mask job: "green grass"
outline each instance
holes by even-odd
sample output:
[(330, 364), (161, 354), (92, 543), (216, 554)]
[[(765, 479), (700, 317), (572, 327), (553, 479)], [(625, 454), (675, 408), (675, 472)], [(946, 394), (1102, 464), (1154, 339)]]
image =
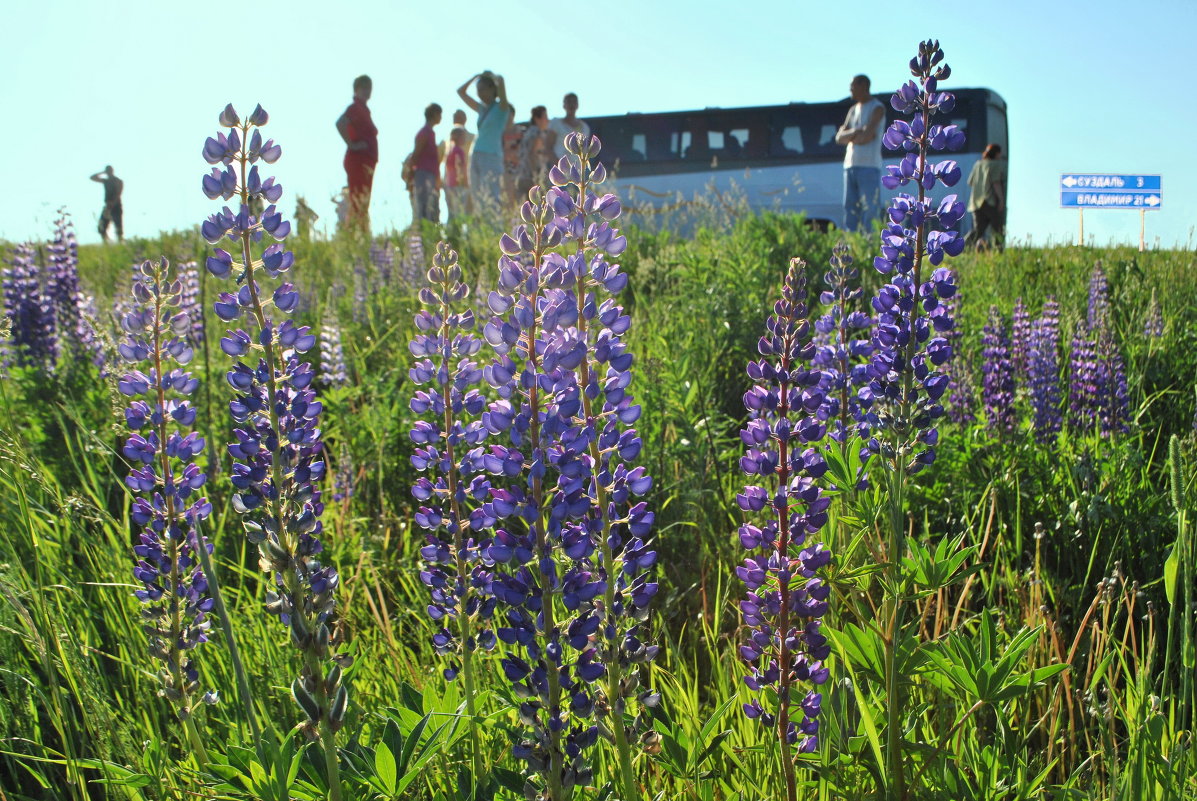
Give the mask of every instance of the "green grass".
[[(932, 551), (946, 538), (958, 538), (970, 576), (911, 603), (910, 626), (947, 660), (910, 665), (904, 737), (909, 745), (919, 799), (1184, 799), (1197, 795), (1193, 733), (1192, 616), (1173, 615), (1165, 585), (1166, 565), (1178, 537), (1178, 516), (1169, 487), (1168, 440), (1179, 435), (1181, 509), (1192, 506), (1193, 387), (1197, 366), (1197, 296), (1191, 251), (1023, 247), (957, 258), (964, 360), (978, 362), (981, 326), (992, 304), (1008, 314), (1018, 296), (1036, 313), (1049, 294), (1062, 303), (1065, 344), (1085, 309), (1088, 277), (1099, 260), (1110, 278), (1115, 325), (1128, 367), (1134, 422), (1129, 433), (1110, 439), (1066, 434), (1054, 447), (1036, 445), (1026, 432), (1000, 440), (979, 425), (943, 427), (939, 461), (919, 478), (911, 507), (913, 540)], [(14, 370), (0, 388), (0, 799), (265, 798), (276, 776), (259, 775), (226, 650), (216, 637), (198, 655), (204, 686), (220, 689), (221, 703), (195, 713), (208, 753), (225, 766), (203, 775), (150, 671), (133, 586), (119, 408), (113, 387), (83, 363), (71, 363), (50, 379)], [(661, 582), (652, 628), (663, 649), (646, 680), (664, 695), (636, 768), (650, 798), (755, 801), (777, 795), (776, 744), (740, 713), (735, 563), (743, 373), (790, 257), (801, 256), (819, 276), (836, 241), (791, 217), (763, 214), (688, 239), (631, 231), (623, 263), (632, 279), (623, 299), (635, 323), (626, 340), (637, 361), (634, 389), (642, 406), (643, 462), (653, 476)], [(442, 680), (415, 568), (423, 535), (413, 526), (407, 374), (415, 297), (411, 287), (366, 268), (369, 243), (340, 240), (294, 244), (304, 321), (315, 326), (330, 313), (342, 322), (352, 382), (326, 395), (323, 425), (329, 454), (350, 453), (358, 481), (353, 499), (325, 510), (327, 547), (342, 576), (343, 625), (354, 657), (350, 719), (339, 741), (352, 798), (460, 799), (468, 760), (459, 688)], [(228, 504), (227, 456), (208, 489), (216, 511), (205, 532), (215, 541), (218, 571), (262, 719), (280, 744), (275, 764), (296, 766), (290, 798), (321, 798), (322, 769), (290, 732), (299, 715), (288, 693), (294, 662), (284, 629), (260, 612), (264, 578)], [(886, 704), (863, 633), (855, 645), (839, 636), (824, 706), (823, 747), (799, 764), (806, 796), (821, 799), (873, 799)], [(866, 632), (882, 598), (876, 573), (876, 491), (836, 508), (832, 628)], [(204, 259), (203, 244), (190, 232), (116, 246), (81, 248), (81, 277), (108, 310), (137, 258)], [(483, 700), (488, 760), (509, 783), (518, 766), (508, 755), (515, 724), (504, 682), (484, 665)], [(200, 428), (217, 444), (228, 437), (219, 331), (209, 321), (209, 354), (201, 354)], [(484, 227), (446, 232), (474, 285), (485, 291), (498, 254), (496, 236)], [(1006, 691), (985, 694), (944, 667), (966, 652), (983, 671), (1008, 666)], [(1164, 308), (1165, 337), (1144, 339), (1142, 322), (1153, 290)], [(872, 288), (871, 242), (854, 236), (848, 241)], [(599, 764), (592, 798), (614, 776), (613, 765)], [(354, 307), (355, 280), (367, 288), (365, 306)], [(429, 253), (438, 234), (425, 230)]]

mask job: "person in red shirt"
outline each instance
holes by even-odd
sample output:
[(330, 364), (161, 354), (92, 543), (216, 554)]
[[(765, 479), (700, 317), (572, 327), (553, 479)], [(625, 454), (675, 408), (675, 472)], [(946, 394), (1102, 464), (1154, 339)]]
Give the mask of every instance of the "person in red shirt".
[(439, 166), (439, 153), (433, 126), (440, 124), (442, 117), (442, 109), (440, 105), (433, 103), (425, 108), (425, 124), (416, 135), (412, 157), (415, 220), (425, 219), (435, 223), (439, 221), (439, 195), (440, 189)]
[(377, 129), (374, 125), (367, 103), (372, 94), (372, 82), (369, 76), (363, 75), (355, 79), (353, 86), (354, 96), (353, 102), (336, 122), (336, 127), (347, 147), (343, 163), (346, 171), (349, 194), (349, 226), (369, 231), (369, 205), (373, 178), (378, 158)]

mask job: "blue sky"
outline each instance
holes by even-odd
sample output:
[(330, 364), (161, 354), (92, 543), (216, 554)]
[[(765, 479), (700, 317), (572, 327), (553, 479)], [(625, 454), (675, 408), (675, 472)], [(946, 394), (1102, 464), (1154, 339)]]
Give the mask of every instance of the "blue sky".
[[(4, 195), (0, 195), (0, 239), (45, 238), (59, 205), (73, 212), (82, 242), (93, 242), (103, 190), (86, 179), (110, 162), (125, 182), (125, 227), (133, 235), (194, 226), (213, 208), (200, 191), (202, 141), (216, 130), (217, 113), (229, 100), (245, 113), (258, 101), (272, 114), (268, 131), (285, 149), (276, 167), (288, 213), (302, 193), (328, 224), (335, 218), (330, 198), (343, 184), (342, 147), (333, 123), (350, 100), (352, 77), (365, 72), (374, 78), (373, 114), (380, 131), (380, 158), (372, 215), (376, 228), (404, 225), (411, 212), (398, 172), (429, 101), (445, 106), (444, 135), (460, 83), (485, 68), (503, 73), (521, 119), (534, 104), (556, 111), (566, 90), (581, 95), (580, 115), (842, 99), (852, 74), (865, 72), (880, 92), (905, 80), (905, 65), (923, 36), (939, 37), (953, 71), (952, 86), (993, 88), (1008, 102), (1010, 133), (1009, 227), (1011, 235), (1038, 243), (1076, 238), (1077, 214), (1058, 207), (1061, 172), (1162, 173), (1164, 206), (1147, 217), (1148, 240), (1191, 247), (1197, 222), (1197, 101), (1184, 89), (1197, 66), (1197, 2), (1186, 0), (1104, 0), (1016, 0), (1002, 4), (928, 2), (920, 15), (912, 2), (678, 2), (674, 0), (586, 2), (388, 2), (245, 4), (47, 1), (15, 4), (5, 12), (8, 34), (0, 56), (0, 106), (6, 110)], [(1086, 234), (1099, 243), (1137, 241), (1139, 217), (1132, 211), (1094, 211), (1085, 216)], [(240, 25), (233, 16), (240, 8), (253, 11)]]

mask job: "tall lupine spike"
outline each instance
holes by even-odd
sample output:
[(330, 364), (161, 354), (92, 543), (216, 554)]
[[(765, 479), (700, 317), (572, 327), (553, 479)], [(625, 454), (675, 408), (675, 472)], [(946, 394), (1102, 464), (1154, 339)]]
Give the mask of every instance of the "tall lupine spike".
[(1108, 281), (1103, 269), (1102, 263), (1098, 261), (1095, 265), (1090, 277), (1087, 314), (1087, 326), (1090, 331), (1096, 331), (1106, 327), (1109, 320), (1110, 311), (1109, 288)]
[[(185, 338), (191, 324), (187, 314), (179, 310), (181, 284), (170, 276), (167, 261), (144, 263), (134, 287), (135, 307), (120, 323), (128, 338), (118, 349), (130, 368), (118, 382), (118, 391), (130, 399), (124, 418), (132, 432), (123, 447), (123, 454), (132, 464), (126, 483), (135, 495), (130, 517), (141, 532), (134, 550), (139, 562), (132, 573), (144, 587), (134, 594), (145, 604), (142, 614), (150, 641), (150, 655), (161, 662), (159, 694), (171, 701), (195, 743), (194, 727), (189, 721), (199, 688), (199, 675), (191, 655), (196, 647), (207, 641), (213, 602), (208, 593), (208, 581), (197, 561), (197, 547), (212, 548), (207, 541), (199, 542), (196, 526), (212, 512), (207, 499), (199, 494), (207, 478), (194, 461), (206, 444), (192, 429), (197, 413), (189, 399), (200, 383), (185, 368), (194, 353)], [(215, 695), (208, 692), (203, 699), (214, 703)]]
[(403, 263), (403, 269), (399, 277), (405, 286), (414, 287), (419, 286), (426, 269), (426, 261), (422, 235), (417, 231), (410, 234), (407, 241), (407, 251)]
[(1029, 311), (1020, 296), (1016, 301), (1013, 309), (1010, 336), (1009, 358), (1015, 376), (1026, 376), (1029, 360), (1028, 352), (1032, 326)]
[[(949, 378), (947, 414), (949, 420), (958, 424), (967, 424), (976, 421), (976, 380), (972, 366), (967, 359), (953, 358), (949, 363), (944, 365), (944, 369)], [(945, 335), (955, 357), (960, 353), (963, 333), (955, 324)], [(958, 293), (951, 298), (941, 301), (948, 315), (954, 319), (959, 297)]]
[(353, 322), (363, 324), (368, 320), (369, 314), (370, 287), (372, 283), (367, 264), (360, 260), (355, 260), (353, 272), (354, 291), (353, 298)]
[(418, 293), (424, 308), (414, 318), (419, 332), (409, 347), (417, 360), (408, 375), (418, 388), (411, 401), (411, 410), (422, 418), (409, 435), (417, 447), (411, 462), (422, 474), (411, 490), (421, 504), (414, 521), (427, 531), (420, 577), (432, 595), (427, 611), (438, 627), (432, 638), (434, 650), (449, 662), (443, 672), (448, 680), (462, 676), (470, 726), (475, 774), (482, 776), (483, 758), (476, 706), (476, 667), (479, 650), (491, 651), (497, 643), (490, 623), (497, 602), (490, 592), (491, 579), (485, 554), (490, 542), (487, 536), (487, 513), (481, 508), (488, 499), (491, 486), (486, 474), (484, 442), (489, 434), (479, 418), (487, 406), (485, 396), (476, 388), (484, 379), (476, 358), (484, 341), (477, 334), (477, 320), (466, 302), (469, 294), (455, 250), (440, 242), (427, 275), (428, 285)]
[(1014, 406), (1015, 378), (1013, 360), (1011, 356), (1011, 341), (1006, 329), (1004, 318), (996, 306), (991, 306), (988, 321), (983, 329), (982, 342), (982, 398), (985, 410), (987, 428), (1002, 435), (1010, 435), (1016, 430), (1018, 421)]
[(1044, 304), (1041, 316), (1033, 323), (1029, 340), (1027, 378), (1030, 400), (1033, 412), (1032, 425), (1037, 441), (1044, 443), (1052, 443), (1062, 427), (1059, 352), (1059, 305), (1050, 296)]
[(332, 315), (328, 315), (321, 326), (320, 339), (320, 383), (324, 386), (330, 388), (339, 388), (348, 385), (348, 377), (343, 348), (341, 330), (338, 322)]
[(381, 242), (372, 242), (369, 254), (370, 260), (378, 274), (380, 286), (389, 286), (392, 279), (394, 270), (395, 250), (391, 240), (387, 239)]
[(63, 353), (78, 344), (83, 322), (80, 310), (81, 295), (78, 270), (78, 248), (73, 226), (65, 209), (59, 209), (59, 215), (55, 222), (55, 235), (46, 248), (48, 260), (45, 293), (55, 315), (55, 326), (60, 338), (59, 352)]
[(526, 795), (561, 801), (592, 776), (583, 752), (597, 741), (592, 682), (603, 674), (602, 665), (589, 661), (583, 677), (578, 652), (590, 650), (589, 639), (602, 622), (593, 601), (606, 590), (593, 573), (594, 546), (587, 532), (563, 523), (570, 506), (583, 515), (590, 509), (580, 481), (571, 486), (567, 477), (550, 474), (550, 451), (581, 405), (575, 375), (564, 367), (580, 364), (579, 338), (566, 342), (557, 330), (574, 322), (572, 295), (565, 290), (564, 258), (549, 250), (561, 243), (563, 233), (551, 206), (536, 189), (521, 209), (522, 222), (501, 238), (497, 285), (487, 301), (493, 315), (483, 334), (498, 356), (483, 372), (496, 395), (481, 419), (492, 436), (485, 467), (495, 478), (491, 501), (483, 506), (482, 518), (495, 520), (496, 530), (486, 555), (496, 566), (491, 588), (502, 610), (497, 636), (507, 647), (502, 669), (522, 700), (518, 713), (526, 733), (512, 751), (527, 767)]
[(1096, 343), (1083, 325), (1078, 325), (1074, 332), (1070, 350), (1068, 403), (1069, 407), (1068, 423), (1071, 430), (1083, 432), (1094, 430), (1099, 414), (1100, 398), (1102, 391), (1098, 384), (1101, 374), (1097, 356)]
[(1158, 301), (1155, 290), (1153, 287), (1151, 298), (1144, 320), (1144, 335), (1149, 338), (1157, 339), (1163, 337), (1165, 325), (1161, 307)]
[[(263, 144), (258, 128), (267, 117), (260, 108), (242, 122), (229, 105), (220, 119), (232, 129), (206, 141), (204, 159), (216, 166), (202, 184), (208, 198), (239, 199), (238, 212), (227, 207), (209, 217), (200, 230), (210, 244), (232, 241), (231, 252), (218, 247), (205, 263), (215, 278), (234, 280), (238, 290), (220, 294), (213, 307), (225, 322), (244, 321), (248, 329), (229, 330), (219, 345), (234, 360), (254, 352), (252, 360), (236, 362), (226, 377), (235, 394), (228, 407), (236, 427), (229, 451), (233, 459), (233, 506), (243, 517), (248, 539), (258, 546), (261, 568), (274, 576), (277, 589), (267, 593), (266, 610), (290, 630), (291, 641), (302, 657), (302, 669), (291, 687), (293, 697), (305, 714), (304, 733), (321, 742), (330, 783), (330, 799), (340, 800), (339, 766), (333, 738), (344, 723), (349, 696), (341, 668), (348, 658), (331, 654), (337, 643), (335, 591), (340, 580), (334, 568), (320, 562), (323, 504), (318, 486), (326, 470), (318, 421), (322, 407), (312, 387), (315, 372), (300, 357), (317, 342), (310, 329), (285, 318), (298, 306), (298, 294), (290, 283), (281, 282), (271, 291), (259, 281), (280, 278), (293, 266), (294, 256), (282, 245), (291, 228), (275, 204), (282, 192), (272, 176), (262, 181), (257, 162), (274, 163), (282, 151), (271, 139)], [(251, 203), (269, 203), (259, 216), (251, 213)]]
[(205, 333), (205, 327), (198, 264), (194, 261), (187, 261), (178, 265), (179, 278), (182, 284), (181, 309), (191, 318), (191, 327), (189, 334), (191, 344), (195, 347), (200, 347), (204, 341)]
[(599, 140), (571, 134), (566, 139), (567, 154), (551, 171), (552, 189), (546, 194), (536, 187), (520, 210), (522, 222), (502, 238), (497, 287), (487, 302), (494, 315), (483, 332), (500, 357), (484, 371), (499, 397), (483, 416), (484, 425), (507, 442), (490, 445), (485, 467), (508, 485), (494, 488), (485, 514), (503, 521), (487, 553), (497, 566), (492, 587), (507, 624), (496, 631), (501, 642), (519, 649), (503, 660), (504, 670), (523, 699), (519, 715), (529, 734), (514, 751), (544, 783), (540, 787), (531, 776), (525, 792), (560, 801), (592, 775), (583, 753), (602, 734), (614, 742), (623, 798), (638, 799), (629, 736), (644, 719), (638, 713), (628, 728), (633, 703), (652, 705), (656, 694), (640, 690), (637, 665), (656, 656), (640, 628), (657, 585), (646, 575), (657, 557), (645, 542), (654, 514), (637, 498), (652, 486), (643, 469), (630, 464), (640, 453), (640, 439), (631, 427), (641, 413), (628, 391), (632, 358), (619, 339), (631, 322), (610, 297), (625, 287), (627, 276), (608, 260), (622, 254), (627, 242), (610, 223), (621, 213), (617, 198), (594, 191), (606, 176), (597, 159)]
[(744, 682), (754, 692), (776, 696), (776, 704), (755, 699), (743, 706), (746, 714), (773, 729), (780, 746), (787, 801), (797, 799), (791, 747), (804, 754), (816, 750), (821, 694), (811, 688), (797, 701), (802, 682), (821, 686), (829, 676), (823, 661), (831, 654), (828, 640), (820, 631), (830, 589), (817, 574), (832, 556), (822, 543), (808, 542), (826, 524), (830, 502), (817, 482), (827, 469), (820, 449), (811, 445), (823, 439), (827, 427), (816, 416), (824, 400), (824, 374), (808, 365), (815, 351), (807, 317), (805, 262), (794, 258), (758, 349), (762, 358), (747, 365), (754, 385), (743, 397), (751, 419), (739, 435), (747, 448), (739, 466), (761, 484), (746, 486), (736, 501), (750, 520), (739, 528), (740, 543), (751, 554), (736, 571), (749, 592), (740, 606), (748, 636), (738, 652), (751, 669)]
[[(964, 145), (964, 134), (954, 125), (931, 124), (935, 114), (955, 107), (952, 94), (937, 91), (938, 82), (951, 73), (946, 65), (933, 69), (928, 64), (943, 53), (934, 41), (920, 43), (917, 77), (891, 98), (895, 110), (915, 115), (912, 123), (894, 121), (883, 138), (888, 149), (906, 151), (901, 167), (889, 166), (882, 182), (889, 190), (914, 182), (918, 195), (897, 194), (888, 209), (889, 224), (882, 233), (881, 253), (874, 265), (882, 275), (893, 276), (871, 301), (876, 315), (869, 387), (861, 391), (862, 400), (870, 406), (869, 423), (876, 434), (869, 446), (889, 463), (890, 468), (911, 476), (933, 462), (937, 433), (934, 422), (944, 414), (940, 400), (947, 386), (947, 377), (940, 369), (951, 359), (952, 349), (944, 335), (955, 326), (943, 302), (955, 294), (955, 275), (940, 265), (945, 257), (959, 255), (965, 240), (952, 229), (964, 215), (964, 205), (952, 194), (937, 203), (927, 194), (937, 183), (954, 187), (961, 175), (956, 161), (931, 162), (932, 151), (957, 150)], [(936, 268), (927, 276), (926, 263)]]
[(5, 358), (7, 365), (34, 368), (47, 372), (54, 370), (58, 356), (58, 344), (53, 306), (43, 291), (33, 245), (29, 243), (13, 245), (7, 260), (7, 265), (1, 273), (5, 316), (9, 318), (11, 330)]
[[(859, 430), (863, 415), (856, 391), (858, 385), (867, 375), (865, 362), (873, 351), (867, 333), (873, 322), (867, 313), (858, 309), (863, 292), (859, 268), (855, 267), (847, 243), (840, 242), (834, 247), (829, 270), (823, 275), (828, 288), (820, 294), (820, 303), (831, 308), (814, 323), (817, 334), (828, 337), (828, 343), (817, 348), (812, 363), (823, 371), (827, 383), (825, 401), (821, 412), (832, 439), (841, 443)], [(866, 332), (863, 338), (858, 332)]]
[(889, 224), (882, 232), (881, 253), (874, 261), (877, 271), (891, 278), (871, 301), (876, 314), (869, 386), (861, 390), (861, 401), (869, 406), (870, 450), (880, 457), (881, 468), (874, 462), (871, 478), (886, 482), (888, 493), (887, 593), (882, 611), (885, 644), (886, 712), (886, 767), (891, 795), (901, 798), (907, 794), (902, 730), (905, 719), (905, 702), (896, 654), (905, 611), (899, 569), (906, 550), (906, 514), (904, 506), (908, 477), (933, 464), (938, 437), (937, 420), (945, 414), (941, 401), (949, 380), (942, 369), (952, 357), (952, 348), (945, 336), (955, 325), (943, 301), (952, 298), (956, 289), (954, 273), (941, 265), (945, 257), (959, 255), (965, 240), (953, 229), (965, 212), (956, 195), (948, 195), (937, 203), (927, 194), (938, 184), (953, 187), (962, 175), (955, 160), (931, 161), (933, 151), (960, 150), (966, 135), (957, 126), (933, 123), (934, 115), (952, 110), (955, 100), (951, 93), (939, 91), (939, 83), (951, 75), (937, 41), (920, 42), (918, 54), (910, 63), (913, 78), (893, 95), (890, 105), (901, 114), (912, 114), (912, 121), (896, 120), (882, 137), (886, 148), (905, 153), (898, 166), (889, 166), (881, 181), (889, 190), (914, 183), (917, 194), (897, 193), (888, 210)]
[(1095, 267), (1090, 281), (1086, 324), (1076, 326), (1070, 363), (1069, 424), (1074, 430), (1097, 431), (1103, 435), (1127, 430), (1129, 418), (1129, 395), (1123, 359), (1116, 340), (1111, 319), (1108, 282), (1099, 262)]
[[(571, 352), (581, 351), (582, 359), (574, 370), (581, 403), (549, 458), (561, 472), (558, 490), (573, 494), (579, 477), (590, 508), (582, 514), (569, 500), (563, 505), (595, 547), (603, 592), (600, 611), (602, 615), (594, 661), (606, 667), (605, 680), (596, 689), (596, 710), (601, 734), (615, 746), (625, 801), (635, 801), (639, 796), (632, 760), (632, 744), (638, 736), (652, 736), (643, 715), (644, 707), (656, 704), (657, 694), (640, 687), (640, 667), (652, 661), (659, 649), (648, 640), (645, 625), (657, 586), (650, 572), (657, 560), (648, 540), (654, 515), (640, 498), (650, 490), (653, 479), (636, 463), (642, 444), (634, 425), (641, 412), (630, 392), (633, 358), (621, 340), (632, 324), (615, 298), (627, 284), (627, 276), (611, 260), (621, 255), (628, 243), (614, 226), (623, 211), (615, 194), (599, 194), (606, 172), (598, 160), (601, 145), (597, 137), (574, 136), (565, 140), (566, 153), (553, 172), (546, 201), (553, 207), (564, 253), (563, 285), (573, 293), (574, 308), (558, 319), (555, 348), (563, 355), (562, 366), (568, 369)], [(572, 327), (566, 324), (566, 317), (575, 319)]]

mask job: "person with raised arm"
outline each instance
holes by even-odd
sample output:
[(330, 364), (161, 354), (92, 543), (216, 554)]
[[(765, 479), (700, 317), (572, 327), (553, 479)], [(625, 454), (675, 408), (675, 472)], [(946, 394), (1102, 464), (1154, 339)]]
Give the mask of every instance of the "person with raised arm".
[[(503, 77), (488, 71), (471, 76), (458, 90), (458, 94), (468, 107), (478, 114), (477, 132), (470, 160), (470, 184), (478, 201), (478, 210), (498, 206), (501, 179), (503, 172), (503, 134), (509, 122), (511, 110)], [(472, 83), (475, 87), (477, 98), (470, 95), (468, 91)]]
[(114, 227), (119, 241), (123, 242), (123, 210), (122, 203), (123, 181), (115, 176), (112, 166), (108, 165), (105, 169), (90, 176), (90, 180), (103, 184), (104, 188), (104, 205), (99, 219), (98, 230), (104, 242), (108, 242), (108, 231), (110, 224)]

